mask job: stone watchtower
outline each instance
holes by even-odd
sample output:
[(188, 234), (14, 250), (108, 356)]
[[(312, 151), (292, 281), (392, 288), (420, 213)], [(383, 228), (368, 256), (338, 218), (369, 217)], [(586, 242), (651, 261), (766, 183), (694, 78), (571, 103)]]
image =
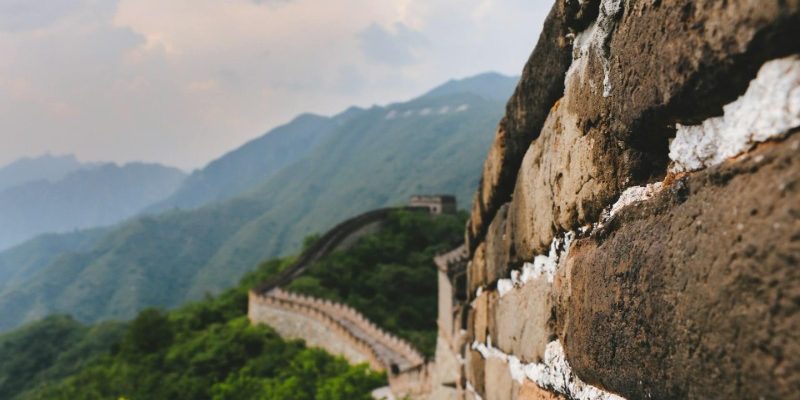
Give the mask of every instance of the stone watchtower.
[(456, 199), (455, 196), (449, 195), (415, 195), (410, 197), (408, 206), (426, 208), (433, 214), (448, 214), (455, 213), (457, 209)]

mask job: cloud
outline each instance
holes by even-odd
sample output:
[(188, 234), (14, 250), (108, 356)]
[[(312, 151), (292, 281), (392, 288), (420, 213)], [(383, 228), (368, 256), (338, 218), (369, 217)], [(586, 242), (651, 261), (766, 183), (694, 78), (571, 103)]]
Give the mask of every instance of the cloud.
[(292, 2), (295, 0), (250, 0), (254, 3), (259, 5), (263, 5), (275, 7), (287, 4)]
[(8, 32), (12, 32), (36, 29), (48, 26), (56, 21), (60, 18), (76, 10), (81, 4), (81, 0), (49, 0), (45, 1), (25, 0), (0, 0), (0, 30)]
[(384, 104), (414, 97), (447, 80), (492, 70), (508, 74), (519, 73), (537, 38), (539, 28), (551, 1), (507, 0), (243, 0), (222, 2), (215, 0), (0, 0), (0, 127), (0, 165), (22, 156), (47, 152), (72, 153), (85, 160), (154, 161), (193, 169), (305, 111), (331, 115), (353, 105)]
[(357, 34), (362, 50), (367, 57), (376, 62), (391, 65), (406, 65), (411, 64), (417, 61), (415, 54), (417, 49), (422, 46), (426, 45), (428, 41), (423, 34), (412, 29), (401, 22), (397, 22), (393, 24), (391, 29), (384, 28), (376, 23), (371, 24), (369, 27)]

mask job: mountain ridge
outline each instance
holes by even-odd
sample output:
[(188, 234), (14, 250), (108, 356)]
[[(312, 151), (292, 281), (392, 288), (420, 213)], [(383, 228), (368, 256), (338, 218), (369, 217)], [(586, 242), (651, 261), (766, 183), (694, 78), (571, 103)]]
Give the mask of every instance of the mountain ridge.
[(61, 232), (113, 224), (135, 215), (148, 205), (172, 193), (177, 185), (186, 176), (183, 172), (175, 168), (155, 164), (134, 162), (121, 165), (110, 163), (97, 164), (87, 168), (79, 168), (54, 181), (39, 179), (0, 190), (0, 249), (9, 248), (39, 234), (51, 232)]
[(341, 220), (376, 207), (404, 204), (410, 195), (422, 193), (454, 193), (466, 207), (476, 186), (481, 163), (491, 143), (491, 136), (486, 134), (494, 129), (505, 107), (505, 102), (492, 100), (477, 94), (461, 92), (417, 98), (409, 102), (351, 110), (357, 115), (343, 121), (301, 159), (277, 172), (265, 181), (228, 200), (208, 204), (189, 210), (172, 209), (159, 215), (149, 214), (116, 226), (97, 240), (90, 249), (49, 258), (47, 266), (37, 266), (37, 273), (14, 290), (0, 290), (0, 329), (6, 329), (54, 312), (69, 312), (85, 323), (106, 318), (128, 318), (144, 306), (170, 307), (217, 291), (232, 284), (249, 268), (263, 259), (292, 252), (300, 246), (304, 237), (325, 230)]

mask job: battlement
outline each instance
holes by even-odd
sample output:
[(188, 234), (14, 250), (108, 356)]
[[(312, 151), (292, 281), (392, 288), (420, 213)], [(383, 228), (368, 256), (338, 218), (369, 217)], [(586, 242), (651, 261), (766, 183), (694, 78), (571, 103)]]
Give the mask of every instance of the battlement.
[[(344, 356), (354, 363), (367, 361), (374, 370), (396, 372), (403, 371), (424, 363), (424, 357), (407, 342), (381, 329), (353, 308), (336, 302), (293, 293), (276, 288), (264, 294), (250, 291), (248, 315), (252, 323), (265, 323), (270, 325), (283, 336), (304, 339), (311, 345), (319, 346), (332, 353)], [(290, 323), (286, 323), (284, 314), (276, 315), (275, 310), (297, 314), (300, 318), (296, 318)], [(330, 329), (316, 330), (311, 328), (309, 323), (316, 323)], [(348, 349), (341, 349), (343, 343), (347, 345)], [(279, 317), (284, 319), (277, 324)]]
[(409, 206), (412, 207), (426, 208), (433, 214), (446, 214), (455, 213), (457, 209), (457, 205), (455, 196), (449, 195), (415, 195), (410, 197), (409, 202)]

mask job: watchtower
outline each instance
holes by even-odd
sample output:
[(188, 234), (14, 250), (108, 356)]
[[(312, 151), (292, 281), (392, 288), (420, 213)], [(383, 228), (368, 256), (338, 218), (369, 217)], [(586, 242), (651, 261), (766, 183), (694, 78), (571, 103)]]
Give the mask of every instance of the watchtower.
[(446, 214), (455, 213), (457, 209), (456, 199), (455, 196), (449, 195), (415, 195), (410, 197), (409, 204), (412, 207), (417, 207), (426, 208), (433, 214)]

